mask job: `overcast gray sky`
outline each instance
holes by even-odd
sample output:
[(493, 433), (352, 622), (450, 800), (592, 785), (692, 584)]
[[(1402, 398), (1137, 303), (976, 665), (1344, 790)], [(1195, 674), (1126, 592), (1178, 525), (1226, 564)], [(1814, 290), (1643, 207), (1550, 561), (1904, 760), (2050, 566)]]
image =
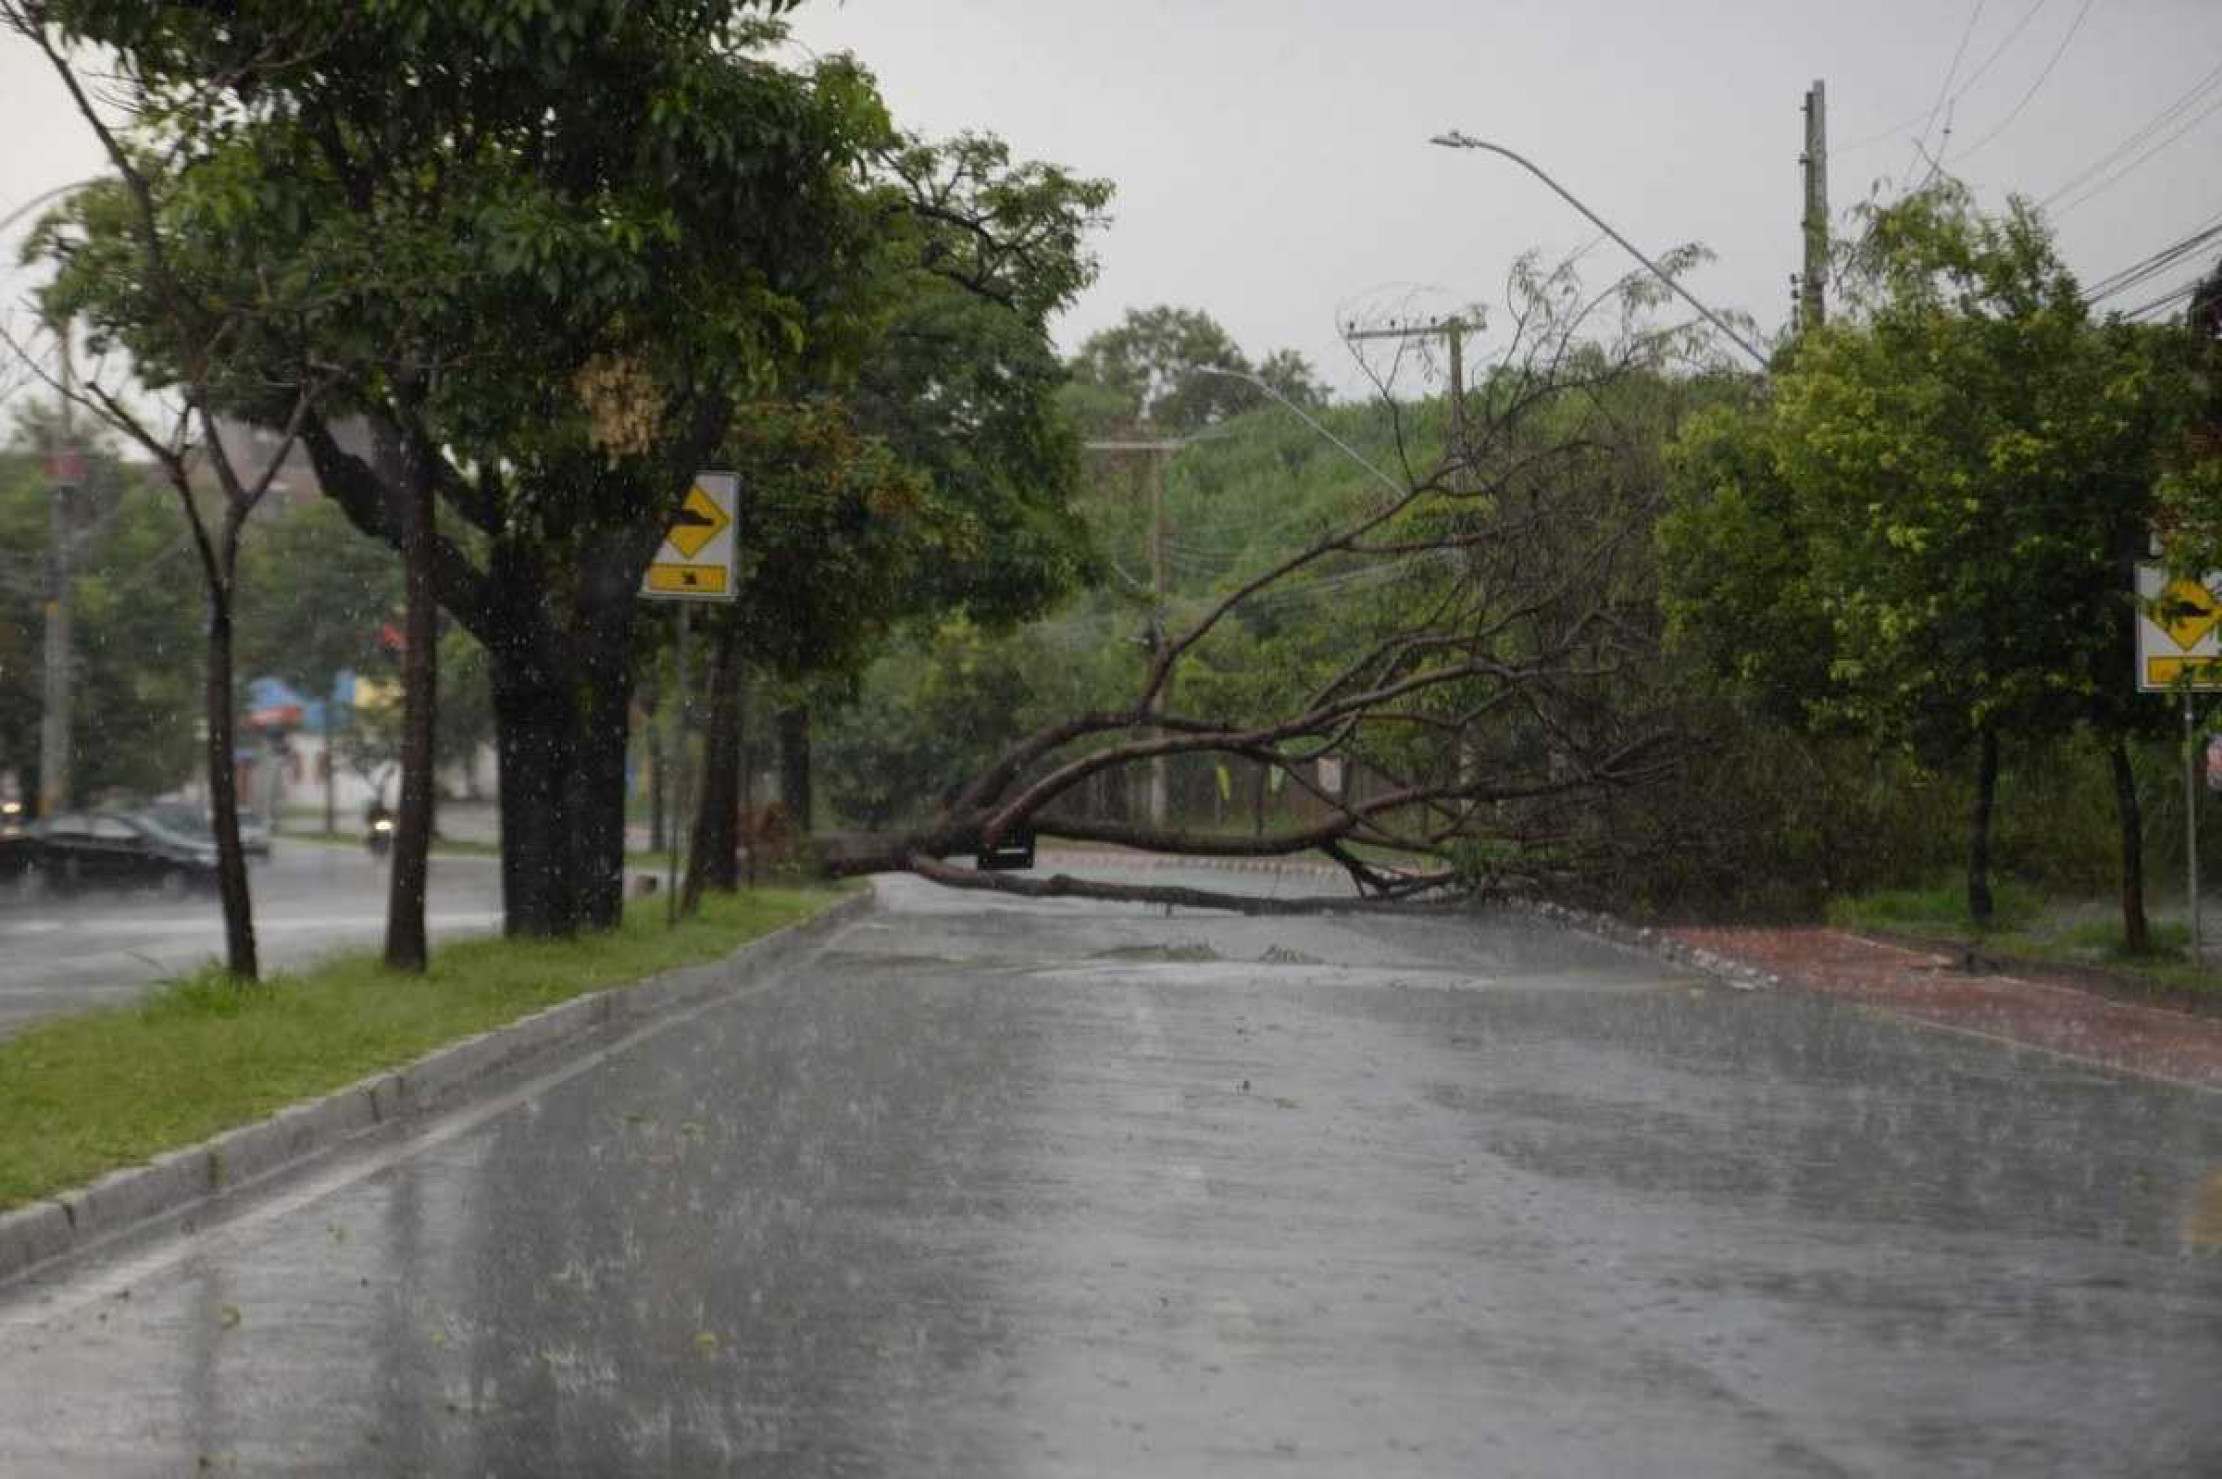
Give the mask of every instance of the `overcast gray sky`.
[[(799, 41), (819, 51), (852, 50), (876, 72), (899, 122), (927, 133), (991, 129), (1020, 151), (1116, 182), (1115, 221), (1099, 242), (1103, 277), (1059, 330), (1068, 348), (1130, 307), (1168, 302), (1209, 310), (1254, 354), (1293, 345), (1343, 389), (1357, 384), (1336, 334), (1338, 320), (1497, 299), (1507, 265), (1520, 250), (1573, 251), (1596, 234), (1543, 186), (1502, 159), (1429, 147), (1430, 135), (1457, 127), (1527, 153), (1646, 250), (1694, 239), (1719, 255), (1691, 284), (1717, 306), (1749, 310), (1769, 332), (1785, 319), (1799, 251), (1801, 96), (1815, 77), (1828, 82), (1833, 204), (1842, 212), (1878, 182), (1922, 172), (1917, 136), (1993, 204), (2010, 190), (2045, 199), (2175, 108), (2152, 135), (2052, 202), (2064, 256), (2090, 282), (2222, 217), (2222, 0), (1703, 0), (1124, 0), (813, 0), (794, 19)], [(0, 42), (0, 210), (98, 167), (98, 154), (28, 50)], [(1584, 259), (1600, 276), (1620, 268), (1609, 242)]]

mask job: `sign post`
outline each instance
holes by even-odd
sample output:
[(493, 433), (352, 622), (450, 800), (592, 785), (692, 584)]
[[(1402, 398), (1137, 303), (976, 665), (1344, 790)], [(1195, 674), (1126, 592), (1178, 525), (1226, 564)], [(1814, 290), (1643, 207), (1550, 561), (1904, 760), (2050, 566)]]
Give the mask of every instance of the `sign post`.
[(2195, 971), (2200, 966), (2202, 941), (2197, 848), (2197, 788), (2196, 773), (2199, 749), (2196, 739), (2192, 697), (2187, 691), (2183, 698), (2185, 745), (2185, 778), (2188, 892), (2189, 957)]
[(677, 603), (675, 657), (677, 698), (676, 774), (670, 778), (673, 804), (665, 882), (667, 923), (676, 924), (679, 913), (679, 861), (685, 829), (689, 789), (684, 784), (692, 711), (688, 666), (691, 604), (703, 602), (731, 603), (737, 596), (737, 473), (704, 470), (697, 473), (664, 540), (644, 576), (640, 599)]
[(2140, 692), (2180, 693), (2183, 712), (2189, 959), (2195, 970), (2203, 964), (2203, 948), (2197, 849), (2198, 770), (2201, 758), (2193, 693), (2200, 689), (2222, 689), (2222, 595), (2222, 571), (2197, 580), (2169, 574), (2163, 566), (2148, 564), (2138, 566), (2137, 682)]

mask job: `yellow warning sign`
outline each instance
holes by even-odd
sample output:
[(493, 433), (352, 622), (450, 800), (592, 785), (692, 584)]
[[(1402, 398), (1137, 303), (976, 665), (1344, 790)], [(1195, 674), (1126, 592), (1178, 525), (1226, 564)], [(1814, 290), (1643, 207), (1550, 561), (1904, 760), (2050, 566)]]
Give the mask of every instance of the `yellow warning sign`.
[(691, 559), (731, 523), (730, 516), (698, 483), (690, 489), (666, 538), (669, 544)]
[(2162, 657), (2145, 658), (2145, 685), (2149, 688), (2167, 688), (2183, 682), (2195, 687), (2222, 686), (2222, 656)]
[(647, 573), (647, 590), (659, 594), (720, 595), (727, 592), (729, 571), (725, 565), (671, 564), (651, 565)]
[(2188, 651), (2222, 623), (2222, 604), (2203, 584), (2180, 577), (2169, 582), (2152, 604), (2152, 618), (2179, 648)]
[(656, 556), (645, 571), (640, 591), (641, 598), (654, 601), (731, 601), (737, 595), (738, 478), (733, 472), (703, 470), (691, 480)]

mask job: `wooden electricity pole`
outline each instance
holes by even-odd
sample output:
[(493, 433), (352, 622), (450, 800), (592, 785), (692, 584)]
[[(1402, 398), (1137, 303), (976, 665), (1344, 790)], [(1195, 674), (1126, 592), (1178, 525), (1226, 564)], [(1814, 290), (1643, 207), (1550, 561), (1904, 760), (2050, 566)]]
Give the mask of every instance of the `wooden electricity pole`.
[(1824, 289), (1828, 273), (1830, 227), (1828, 206), (1825, 83), (1816, 79), (1804, 99), (1805, 145), (1801, 160), (1804, 178), (1803, 261), (1800, 302), (1800, 328), (1818, 328), (1825, 320)]
[(48, 590), (45, 604), (38, 810), (42, 818), (67, 810), (73, 791), (71, 771), (72, 645), (71, 631), (73, 531), (70, 510), (85, 481), (85, 461), (76, 443), (73, 420), (74, 377), (70, 323), (64, 319), (55, 324), (61, 359), (58, 431), (49, 460), (49, 513)]
[(1349, 328), (1343, 335), (1346, 342), (1442, 338), (1446, 343), (1449, 375), (1450, 446), (1454, 455), (1464, 446), (1464, 411), (1463, 338), (1467, 332), (1480, 332), (1485, 324), (1477, 310), (1471, 319), (1455, 316), (1409, 324), (1393, 322), (1378, 328), (1366, 329)]

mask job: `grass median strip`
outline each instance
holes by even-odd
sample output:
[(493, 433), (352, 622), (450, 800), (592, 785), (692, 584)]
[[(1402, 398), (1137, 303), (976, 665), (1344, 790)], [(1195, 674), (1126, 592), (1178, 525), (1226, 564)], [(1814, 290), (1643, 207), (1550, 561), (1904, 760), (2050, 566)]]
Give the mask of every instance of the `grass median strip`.
[(75, 1186), (409, 1061), (443, 1044), (494, 1028), (586, 992), (634, 982), (668, 969), (710, 960), (839, 902), (840, 890), (768, 888), (731, 896), (706, 895), (699, 916), (667, 929), (659, 900), (635, 909), (619, 930), (565, 941), (475, 939), (443, 945), (422, 977), (387, 973), (373, 954), (347, 955), (252, 986), (239, 987), (212, 970), (159, 986), (138, 1006), (97, 1011), (39, 1023), (0, 1043), (0, 1211)]
[(1888, 890), (1832, 901), (1827, 921), (1837, 928), (1877, 931), (1929, 940), (1949, 949), (1971, 948), (2009, 965), (2019, 962), (2095, 971), (2124, 985), (2207, 1006), (2222, 998), (2222, 983), (2211, 969), (2195, 968), (2189, 961), (2189, 932), (2186, 924), (2149, 918), (2147, 949), (2129, 952), (2115, 902), (2107, 899), (2049, 900), (2024, 884), (2004, 879), (1995, 886), (1995, 915), (1987, 926), (1978, 926), (1968, 914), (1964, 887), (1950, 883), (1926, 889)]

